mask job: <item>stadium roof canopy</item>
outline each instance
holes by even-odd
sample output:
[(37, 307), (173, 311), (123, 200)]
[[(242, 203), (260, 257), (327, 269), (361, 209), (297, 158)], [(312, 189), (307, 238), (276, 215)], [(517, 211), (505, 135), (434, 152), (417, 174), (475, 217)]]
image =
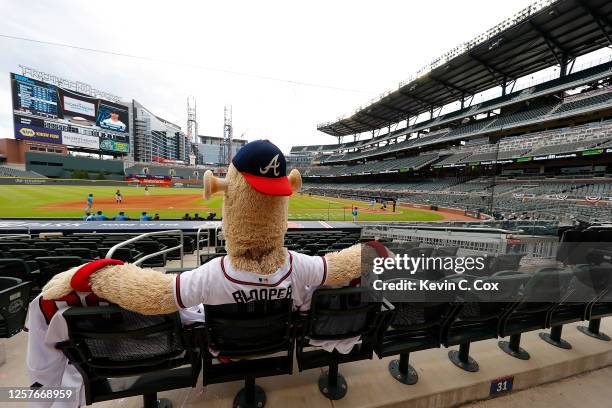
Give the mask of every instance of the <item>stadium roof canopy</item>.
[(418, 72), (416, 76), (399, 84), (398, 89), (386, 93), (366, 107), (360, 107), (350, 117), (340, 118), (336, 121), (318, 125), (316, 129), (334, 136), (343, 136), (375, 130), (459, 100), (497, 86), (507, 85), (519, 78), (555, 65), (567, 66), (578, 57), (612, 44), (612, 0), (544, 0), (535, 3), (487, 32), (447, 53)]

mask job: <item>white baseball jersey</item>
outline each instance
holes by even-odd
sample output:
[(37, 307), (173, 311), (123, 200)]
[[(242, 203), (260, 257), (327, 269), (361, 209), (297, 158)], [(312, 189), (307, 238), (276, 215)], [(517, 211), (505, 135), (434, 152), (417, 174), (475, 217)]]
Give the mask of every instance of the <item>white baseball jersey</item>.
[[(305, 311), (310, 310), (310, 304), (313, 291), (325, 282), (327, 277), (328, 261), (324, 256), (309, 256), (288, 250), (289, 255), (284, 265), (271, 275), (261, 275), (235, 269), (232, 265), (228, 256), (215, 258), (197, 269), (177, 275), (174, 287), (175, 300), (178, 307), (183, 308), (202, 303), (212, 305), (236, 303), (245, 303), (257, 300), (268, 300), (292, 298), (294, 310)], [(330, 352), (336, 350), (341, 353), (348, 353), (359, 340), (359, 336), (350, 339), (318, 341), (310, 340), (311, 345), (320, 347)]]
[[(29, 305), (26, 327), (28, 334), (28, 344), (26, 362), (32, 385), (36, 384), (43, 387), (69, 387), (76, 390), (76, 399), (70, 402), (41, 402), (31, 403), (31, 407), (50, 408), (69, 408), (81, 406), (85, 406), (85, 395), (82, 377), (73, 365), (69, 364), (67, 359), (61, 351), (56, 348), (57, 343), (68, 340), (68, 328), (62, 313), (69, 307), (103, 306), (109, 304), (90, 292), (72, 292), (60, 300), (43, 300), (42, 295), (38, 295)], [(182, 322), (186, 324), (203, 320), (203, 309), (200, 305), (180, 311)]]
[(246, 303), (257, 300), (271, 300), (289, 298), (293, 299), (294, 307), (298, 310), (306, 310), (309, 306), (308, 288), (322, 285), (325, 281), (327, 273), (327, 261), (325, 257), (309, 256), (288, 250), (289, 254), (284, 264), (275, 273), (268, 275), (261, 275), (250, 272), (238, 270), (233, 267), (230, 258), (226, 256), (215, 258), (197, 269), (177, 275), (174, 287), (174, 295), (177, 306), (181, 308), (193, 306), (201, 303), (212, 305), (236, 303)]

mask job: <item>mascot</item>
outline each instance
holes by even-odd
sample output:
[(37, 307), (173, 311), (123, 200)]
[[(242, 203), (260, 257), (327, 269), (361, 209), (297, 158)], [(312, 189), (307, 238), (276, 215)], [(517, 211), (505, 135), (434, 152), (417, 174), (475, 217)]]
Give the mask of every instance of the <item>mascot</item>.
[[(284, 238), (287, 228), (289, 196), (301, 188), (301, 174), (295, 169), (287, 176), (285, 158), (279, 149), (268, 140), (250, 142), (238, 152), (230, 165), (225, 179), (219, 179), (208, 170), (204, 176), (204, 196), (206, 200), (219, 191), (224, 194), (222, 227), (226, 243), (227, 255), (212, 260), (196, 269), (176, 275), (143, 268), (110, 259), (101, 259), (56, 275), (44, 288), (42, 293), (30, 305), (28, 320), (29, 335), (27, 365), (34, 387), (72, 386), (81, 390), (76, 404), (85, 404), (81, 377), (54, 345), (66, 339), (67, 334), (65, 322), (60, 311), (70, 306), (84, 306), (114, 303), (126, 309), (143, 314), (166, 314), (179, 310), (183, 323), (202, 320), (202, 304), (244, 303), (260, 299), (291, 298), (296, 310), (308, 310), (313, 289), (319, 286), (342, 285), (361, 275), (361, 245), (356, 245), (322, 257), (304, 255), (284, 248)], [(341, 353), (352, 349), (352, 344), (321, 344), (322, 348), (337, 348)]]
[(228, 255), (214, 259), (194, 270), (174, 275), (106, 259), (93, 262), (56, 275), (43, 289), (43, 298), (49, 300), (63, 298), (72, 292), (92, 292), (98, 297), (127, 309), (144, 314), (164, 314), (204, 304), (223, 304), (264, 299), (292, 298), (296, 309), (307, 309), (310, 290), (317, 286), (342, 285), (361, 275), (361, 246), (357, 245), (321, 257), (304, 255), (284, 248), (284, 236), (287, 230), (289, 196), (301, 189), (301, 175), (295, 168), (287, 177), (285, 157), (275, 145), (265, 139), (246, 144), (233, 158), (225, 179), (219, 179), (208, 170), (204, 176), (204, 198), (208, 199), (215, 193), (222, 192), (224, 196), (222, 226)]

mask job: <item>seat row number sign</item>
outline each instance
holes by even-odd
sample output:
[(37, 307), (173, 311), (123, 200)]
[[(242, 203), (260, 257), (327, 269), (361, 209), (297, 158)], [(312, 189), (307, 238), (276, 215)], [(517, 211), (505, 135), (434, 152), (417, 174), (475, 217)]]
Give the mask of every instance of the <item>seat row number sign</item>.
[(490, 392), (490, 396), (494, 397), (508, 392), (512, 391), (513, 386), (514, 376), (509, 376), (500, 378), (491, 381)]

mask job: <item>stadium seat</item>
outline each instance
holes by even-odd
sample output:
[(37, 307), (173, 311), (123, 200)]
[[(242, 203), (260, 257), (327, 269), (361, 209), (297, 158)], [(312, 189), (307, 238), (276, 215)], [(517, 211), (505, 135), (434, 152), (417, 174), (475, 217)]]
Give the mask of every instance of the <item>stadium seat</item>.
[[(126, 246), (115, 249), (113, 254), (111, 258), (119, 260), (129, 263), (133, 263), (144, 255), (140, 252), (139, 252), (133, 248)], [(105, 258), (107, 254), (111, 248), (102, 247), (98, 249), (100, 258)]]
[[(610, 341), (610, 337), (604, 333), (600, 332), (600, 325), (602, 317), (612, 316), (612, 277), (609, 278), (607, 287), (601, 294), (601, 295), (590, 304), (587, 307), (584, 319), (589, 321), (589, 326), (579, 326), (578, 330), (587, 335), (594, 338), (605, 341)], [(610, 266), (609, 262), (606, 266)]]
[(27, 262), (19, 258), (7, 258), (3, 259), (0, 259), (0, 277), (9, 277), (16, 278), (24, 282), (32, 282), (30, 293), (30, 300), (37, 296), (43, 285), (40, 276), (40, 272), (38, 268), (32, 269), (31, 266), (32, 262)]
[(515, 271), (519, 269), (521, 259), (526, 255), (522, 253), (518, 253), (516, 254), (498, 254), (493, 257), (489, 257), (489, 262), (487, 268), (485, 268), (490, 276), (497, 272), (504, 271)]
[(99, 242), (98, 241), (90, 240), (79, 240), (77, 241), (73, 241), (68, 243), (68, 246), (76, 248), (76, 247), (81, 248), (87, 248), (96, 252), (99, 246)]
[[(469, 354), (470, 343), (490, 339), (498, 338), (498, 326), (500, 319), (511, 307), (519, 297), (520, 289), (529, 279), (529, 275), (518, 273), (505, 273), (481, 278), (483, 284), (489, 283), (498, 285), (499, 290), (494, 292), (488, 291), (462, 291), (455, 294), (459, 299), (456, 307), (448, 318), (442, 329), (441, 340), (445, 347), (460, 345), (459, 351), (451, 350), (448, 354), (450, 360), (458, 367), (467, 371), (474, 372), (479, 370), (479, 365)], [(463, 274), (447, 278), (447, 280), (456, 282), (461, 279), (466, 279), (472, 284), (476, 278), (468, 275)]]
[[(410, 385), (418, 382), (418, 375), (416, 371), (409, 363), (409, 356), (411, 352), (440, 347), (440, 339), (442, 327), (454, 306), (450, 301), (432, 301), (427, 299), (427, 293), (419, 290), (415, 290), (410, 293), (410, 302), (405, 299), (399, 299), (391, 302), (394, 308), (390, 314), (389, 322), (382, 322), (378, 328), (379, 332), (375, 346), (376, 355), (380, 358), (399, 354), (399, 358), (390, 362), (388, 368), (393, 378), (402, 383)], [(390, 283), (403, 281), (403, 278), (384, 280)], [(412, 281), (418, 289), (418, 279), (406, 279)]]
[[(146, 256), (160, 251), (167, 248), (156, 241), (143, 239), (133, 243), (135, 248)], [(161, 254), (151, 258), (143, 262), (140, 266), (147, 267), (161, 267), (165, 266), (167, 257), (165, 256), (168, 254)]]
[(92, 250), (88, 248), (78, 247), (65, 247), (61, 248), (56, 248), (55, 253), (59, 256), (73, 256), (78, 257), (82, 259), (84, 263), (89, 262), (93, 260), (98, 258), (98, 254), (96, 250)]
[[(292, 303), (290, 298), (280, 300), (262, 300), (245, 303), (218, 305), (205, 305), (206, 329), (203, 376), (205, 385), (240, 380), (245, 380), (245, 386), (235, 397), (233, 407), (263, 407), (267, 398), (263, 389), (255, 384), (256, 378), (288, 374), (292, 374), (293, 364), (294, 343)], [(228, 361), (220, 362), (218, 358)]]
[(30, 248), (30, 244), (22, 242), (11, 242), (5, 241), (3, 240), (0, 244), (0, 252), (7, 253), (12, 249), (21, 249)]
[(223, 253), (204, 253), (200, 255), (200, 264), (202, 265), (206, 263), (215, 258), (227, 255), (225, 252), (221, 252)]
[[(320, 288), (315, 290), (312, 295), (311, 307), (307, 317), (301, 323), (297, 339), (296, 354), (298, 365), (300, 371), (327, 366), (330, 368), (319, 377), (319, 391), (330, 400), (342, 399), (347, 393), (347, 383), (343, 376), (337, 372), (339, 364), (367, 359), (371, 359), (373, 355), (373, 348), (378, 332), (378, 326), (383, 321), (388, 321), (388, 314), (393, 310), (368, 287), (347, 287), (343, 288)], [(335, 349), (331, 352), (326, 351), (311, 343), (311, 341), (334, 341), (349, 340), (356, 337), (360, 341), (346, 354), (342, 354)]]
[(50, 252), (52, 252), (56, 249), (64, 246), (64, 243), (55, 241), (42, 241), (34, 243), (33, 247), (36, 248), (44, 249)]
[(70, 308), (63, 313), (68, 329), (69, 340), (57, 344), (57, 346), (82, 375), (87, 406), (98, 402), (142, 395), (145, 408), (162, 407), (171, 407), (170, 401), (157, 399), (157, 392), (195, 386), (201, 369), (201, 353), (197, 340), (197, 328), (182, 328), (179, 313), (163, 315), (142, 315), (113, 306), (104, 307)]
[(43, 257), (36, 257), (35, 260), (39, 268), (39, 284), (41, 288), (54, 276), (71, 268), (85, 264), (86, 262), (88, 262), (77, 256), (47, 256)]
[(0, 338), (9, 338), (20, 332), (24, 327), (28, 307), (30, 299), (31, 282), (23, 282), (19, 279), (11, 277), (0, 277)]
[(37, 276), (34, 276), (28, 264), (21, 258), (5, 258), (0, 260), (0, 277), (11, 277), (19, 279), (23, 281), (32, 281), (36, 283), (37, 279)]
[[(158, 237), (157, 240), (158, 242), (168, 248), (177, 247), (180, 243), (179, 239), (172, 237)], [(180, 249), (176, 249), (165, 254), (168, 260), (181, 260), (181, 253)]]
[(10, 249), (5, 258), (18, 258), (23, 259), (29, 266), (31, 272), (37, 271), (38, 266), (34, 259), (35, 258), (41, 256), (48, 256), (54, 253), (44, 249), (24, 248)]
[(522, 294), (512, 307), (501, 317), (499, 324), (499, 337), (511, 336), (509, 342), (498, 342), (499, 347), (508, 354), (519, 359), (529, 359), (529, 354), (520, 347), (520, 338), (522, 333), (547, 328), (549, 313), (561, 301), (572, 276), (570, 272), (553, 268), (542, 268), (530, 277), (522, 290)]
[(587, 312), (587, 307), (601, 297), (604, 292), (608, 288), (608, 284), (612, 275), (612, 266), (608, 264), (606, 265), (582, 265), (576, 268), (572, 271), (573, 275), (561, 302), (552, 309), (550, 313), (548, 325), (551, 329), (550, 333), (540, 333), (540, 337), (548, 343), (557, 347), (567, 349), (571, 349), (571, 344), (565, 340), (561, 338), (562, 330), (564, 324), (585, 320)]
[(36, 257), (43, 256), (48, 256), (51, 252), (45, 249), (35, 248), (18, 248), (16, 249), (10, 249), (9, 252), (12, 256), (23, 259), (27, 261), (32, 260)]

